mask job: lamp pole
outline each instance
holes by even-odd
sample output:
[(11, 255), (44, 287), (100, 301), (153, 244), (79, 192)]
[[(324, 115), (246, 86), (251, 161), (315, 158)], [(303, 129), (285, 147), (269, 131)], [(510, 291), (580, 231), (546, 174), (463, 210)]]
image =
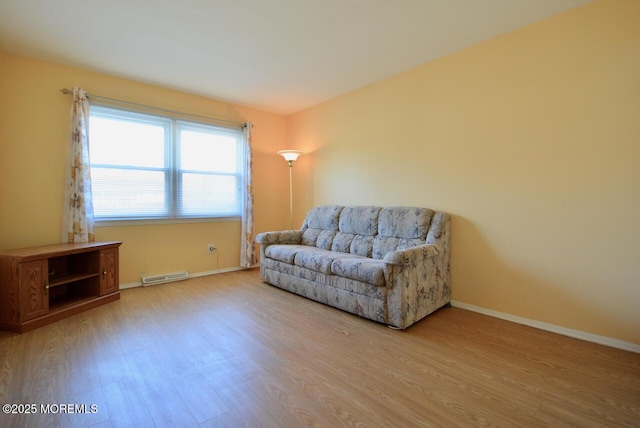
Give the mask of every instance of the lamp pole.
[(293, 229), (293, 187), (292, 174), (293, 160), (289, 160), (288, 162), (289, 166), (290, 186), (290, 193), (290, 229)]
[(290, 228), (293, 229), (293, 183), (292, 170), (294, 161), (300, 156), (303, 152), (295, 150), (281, 150), (276, 153), (283, 156), (288, 163), (289, 167), (289, 172), (290, 184), (289, 188), (290, 198)]

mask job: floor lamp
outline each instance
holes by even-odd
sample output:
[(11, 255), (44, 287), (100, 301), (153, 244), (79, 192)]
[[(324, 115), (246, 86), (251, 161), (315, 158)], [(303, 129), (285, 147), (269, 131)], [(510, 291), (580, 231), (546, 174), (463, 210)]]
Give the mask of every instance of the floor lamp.
[(293, 192), (292, 171), (293, 163), (299, 156), (303, 154), (303, 151), (293, 150), (281, 150), (276, 153), (284, 157), (284, 159), (288, 162), (289, 166), (289, 170), (290, 174), (289, 173), (290, 183), (289, 189), (290, 197), (290, 228), (293, 229)]

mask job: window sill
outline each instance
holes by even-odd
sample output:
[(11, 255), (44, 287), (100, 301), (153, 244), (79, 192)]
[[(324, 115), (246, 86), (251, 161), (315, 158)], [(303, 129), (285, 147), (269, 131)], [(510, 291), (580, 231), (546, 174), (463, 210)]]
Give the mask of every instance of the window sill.
[(95, 220), (95, 227), (118, 227), (131, 226), (154, 225), (177, 224), (200, 223), (227, 222), (241, 222), (241, 216), (229, 216), (227, 217), (199, 218), (162, 219), (152, 219), (130, 220)]

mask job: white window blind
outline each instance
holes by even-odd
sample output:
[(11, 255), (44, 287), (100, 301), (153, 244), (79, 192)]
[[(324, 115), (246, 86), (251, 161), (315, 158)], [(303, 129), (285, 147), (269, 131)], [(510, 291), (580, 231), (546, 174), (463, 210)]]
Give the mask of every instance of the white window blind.
[(224, 217), (240, 215), (244, 175), (242, 169), (242, 134), (240, 130), (100, 106), (92, 106), (90, 113), (90, 152), (94, 214), (97, 220), (164, 219)]

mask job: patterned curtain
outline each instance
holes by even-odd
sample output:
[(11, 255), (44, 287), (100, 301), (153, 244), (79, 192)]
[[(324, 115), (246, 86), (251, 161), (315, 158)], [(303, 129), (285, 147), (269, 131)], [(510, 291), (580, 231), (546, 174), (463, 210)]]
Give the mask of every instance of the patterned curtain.
[(95, 241), (89, 155), (88, 138), (89, 112), (89, 104), (86, 93), (83, 89), (74, 87), (71, 114), (70, 136), (65, 183), (61, 241), (65, 243), (82, 242), (91, 242)]
[(254, 224), (253, 201), (252, 168), (252, 143), (251, 130), (252, 126), (251, 122), (246, 122), (243, 128), (244, 148), (244, 157), (245, 190), (243, 194), (242, 231), (241, 232), (241, 246), (240, 265), (243, 267), (250, 267), (256, 263), (256, 257), (254, 243)]

